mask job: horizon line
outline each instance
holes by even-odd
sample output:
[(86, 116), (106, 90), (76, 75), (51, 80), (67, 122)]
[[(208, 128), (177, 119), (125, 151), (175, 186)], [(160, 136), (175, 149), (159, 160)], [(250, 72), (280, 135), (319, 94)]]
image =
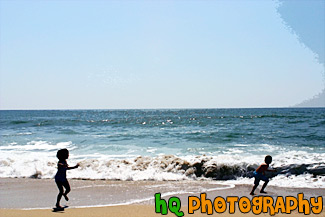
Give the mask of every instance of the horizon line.
[(48, 109), (50, 108), (42, 109), (4, 109), (0, 108), (0, 111), (72, 111), (91, 110), (205, 110), (224, 109), (285, 109), (296, 108), (300, 109), (313, 108), (325, 108), (324, 106), (308, 107), (290, 106), (286, 106), (288, 107), (226, 107), (204, 108), (205, 107), (199, 108), (58, 108)]

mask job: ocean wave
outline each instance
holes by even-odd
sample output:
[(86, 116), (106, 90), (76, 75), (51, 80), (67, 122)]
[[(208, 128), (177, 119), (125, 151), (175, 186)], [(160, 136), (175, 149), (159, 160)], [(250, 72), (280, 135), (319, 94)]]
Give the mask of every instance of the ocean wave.
[[(68, 171), (68, 178), (89, 179), (128, 180), (140, 181), (138, 180), (155, 180), (159, 181), (178, 180), (204, 180), (235, 181), (238, 183), (245, 183), (245, 180), (251, 180), (253, 173), (262, 159), (252, 161), (250, 157), (241, 157), (237, 155), (203, 156), (194, 156), (180, 157), (172, 155), (162, 155), (154, 157), (146, 156), (130, 157), (126, 159), (116, 158), (111, 158), (107, 156), (97, 156), (97, 159), (87, 159), (86, 155), (84, 157), (72, 155), (68, 162), (71, 166), (78, 162), (80, 165), (79, 169)], [(278, 171), (267, 173), (272, 179), (279, 180), (290, 181), (291, 185), (297, 187), (302, 187), (301, 182), (295, 182), (291, 180), (296, 180), (305, 179), (304, 184), (308, 183), (308, 187), (325, 187), (325, 184), (319, 184), (318, 180), (324, 180), (325, 174), (325, 169), (324, 154), (316, 154), (307, 158), (302, 155), (294, 155), (288, 152), (288, 155), (282, 155), (274, 156), (275, 163), (272, 166)], [(5, 158), (1, 157), (0, 164), (0, 177), (20, 177), (43, 178), (53, 178), (56, 172), (56, 167), (57, 159), (53, 156), (48, 156), (47, 153), (30, 153), (23, 156), (18, 154)], [(284, 182), (277, 181), (273, 183), (279, 185)], [(40, 144), (44, 148), (49, 148)]]
[(25, 121), (18, 120), (14, 121), (11, 121), (10, 124), (15, 124), (13, 125), (18, 124), (25, 124), (31, 122), (29, 121)]
[(48, 151), (61, 149), (65, 148), (69, 148), (70, 150), (74, 149), (74, 148), (71, 141), (67, 142), (61, 142), (54, 144), (52, 144), (46, 141), (30, 141), (32, 142), (28, 142), (27, 145), (15, 145), (18, 143), (11, 143), (10, 145), (6, 146), (0, 146), (0, 150), (15, 150), (26, 151), (39, 150), (43, 150)]

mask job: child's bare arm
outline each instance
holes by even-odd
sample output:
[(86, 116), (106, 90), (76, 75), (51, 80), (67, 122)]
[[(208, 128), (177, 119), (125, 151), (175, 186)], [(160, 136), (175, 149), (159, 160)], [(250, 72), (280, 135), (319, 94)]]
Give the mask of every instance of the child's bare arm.
[(77, 164), (75, 165), (77, 166), (71, 167), (67, 167), (68, 170), (73, 169), (75, 169), (79, 167), (79, 163)]

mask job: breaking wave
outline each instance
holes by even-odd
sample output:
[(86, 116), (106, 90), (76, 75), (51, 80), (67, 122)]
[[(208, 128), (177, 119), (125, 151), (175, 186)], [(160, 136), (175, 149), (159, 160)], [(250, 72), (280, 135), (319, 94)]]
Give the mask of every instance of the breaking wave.
[[(92, 155), (92, 160), (87, 156), (76, 156), (72, 155), (68, 162), (72, 165), (78, 162), (80, 165), (79, 169), (68, 171), (68, 178), (87, 179), (128, 180), (157, 180), (161, 181), (174, 180), (203, 180), (208, 179), (212, 180), (227, 181), (238, 183), (253, 183), (251, 179), (254, 171), (260, 163), (258, 160), (252, 162), (252, 157), (243, 157), (236, 155), (204, 156), (194, 156), (180, 157), (172, 155), (163, 155), (154, 157), (146, 156), (131, 157), (123, 159), (109, 158), (108, 156)], [(268, 173), (271, 178), (278, 181), (272, 183), (272, 185), (283, 186), (287, 182), (292, 187), (325, 187), (325, 162), (318, 159), (325, 159), (324, 154), (317, 154), (307, 157), (300, 153), (288, 153), (284, 156), (279, 155), (274, 157), (274, 164), (272, 165), (278, 172)], [(57, 160), (53, 157), (46, 156), (46, 152), (29, 155), (28, 153), (22, 157), (18, 154), (5, 158), (0, 161), (0, 177), (18, 177), (41, 178), (53, 178), (56, 172), (56, 166)], [(49, 150), (53, 148), (46, 146), (41, 146)], [(69, 146), (71, 144), (66, 143), (61, 145)]]

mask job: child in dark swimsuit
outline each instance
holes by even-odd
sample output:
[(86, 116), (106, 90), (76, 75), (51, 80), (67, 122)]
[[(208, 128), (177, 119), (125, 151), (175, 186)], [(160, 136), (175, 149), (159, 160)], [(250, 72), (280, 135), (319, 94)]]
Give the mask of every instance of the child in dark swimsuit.
[(268, 154), (265, 158), (265, 163), (261, 164), (256, 170), (253, 174), (254, 174), (255, 179), (253, 188), (250, 194), (251, 195), (255, 195), (254, 192), (259, 184), (260, 180), (263, 180), (264, 182), (264, 183), (260, 191), (260, 193), (268, 193), (264, 191), (264, 190), (267, 185), (269, 181), (269, 180), (265, 175), (265, 171), (269, 171), (276, 172), (276, 170), (272, 170), (268, 169), (269, 167), (269, 165), (272, 161), (272, 157), (269, 155)]
[[(69, 167), (66, 160), (68, 159), (69, 155), (69, 151), (66, 149), (62, 149), (57, 152), (57, 158), (59, 159), (58, 166), (58, 170), (55, 176), (55, 181), (59, 190), (59, 195), (58, 193), (56, 207), (59, 208), (63, 208), (60, 206), (60, 202), (62, 195), (68, 202), (69, 198), (67, 196), (67, 195), (70, 191), (70, 186), (68, 181), (66, 177), (66, 170), (74, 169), (79, 167), (79, 164), (73, 167)], [(65, 188), (65, 193), (64, 191), (63, 187)]]

